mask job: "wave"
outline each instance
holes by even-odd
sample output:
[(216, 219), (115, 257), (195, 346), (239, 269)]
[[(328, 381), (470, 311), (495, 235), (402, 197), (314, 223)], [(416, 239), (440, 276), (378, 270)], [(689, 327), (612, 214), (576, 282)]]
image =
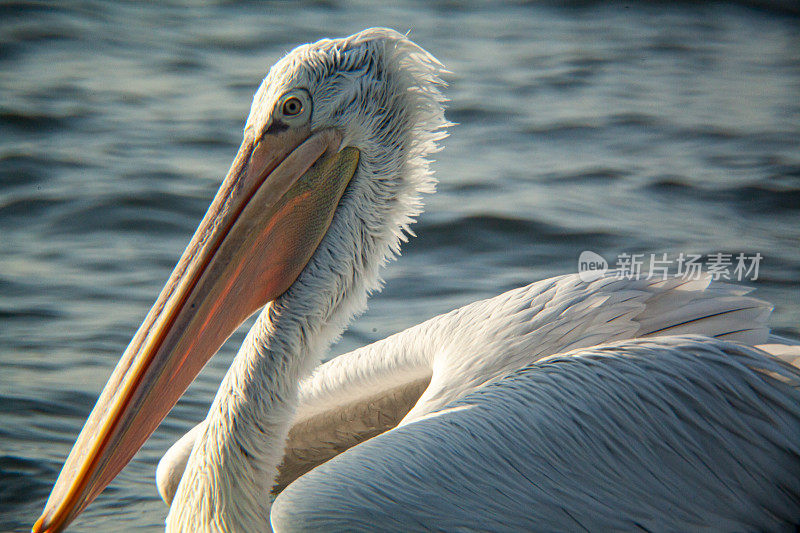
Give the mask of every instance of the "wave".
[(685, 199), (689, 201), (700, 201), (718, 205), (724, 205), (734, 210), (740, 210), (745, 212), (774, 214), (800, 211), (800, 181), (792, 186), (786, 183), (786, 174), (776, 176), (775, 183), (763, 182), (724, 187), (709, 188), (682, 181), (676, 178), (663, 178), (651, 183), (644, 187), (649, 192), (659, 196), (667, 196), (674, 199)]
[(408, 244), (407, 248), (415, 247), (446, 250), (455, 247), (468, 251), (488, 251), (503, 250), (513, 243), (540, 244), (589, 243), (601, 244), (616, 239), (613, 234), (600, 231), (575, 230), (537, 220), (506, 217), (489, 214), (459, 217), (455, 219), (433, 223), (422, 221), (413, 229), (419, 236)]

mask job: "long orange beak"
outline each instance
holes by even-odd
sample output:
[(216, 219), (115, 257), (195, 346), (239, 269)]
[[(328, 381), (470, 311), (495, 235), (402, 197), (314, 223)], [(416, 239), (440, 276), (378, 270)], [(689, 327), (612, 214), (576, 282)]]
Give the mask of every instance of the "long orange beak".
[(336, 208), (358, 164), (359, 152), (354, 148), (340, 149), (341, 135), (332, 129), (313, 134), (306, 127), (268, 133), (256, 142), (248, 132), (224, 182), (158, 298), (123, 355), (84, 426), (54, 486), (43, 513), (34, 526), (33, 532), (62, 531), (115, 477), (149, 437), (211, 357), (245, 319), (290, 288), (311, 257), (328, 228)]

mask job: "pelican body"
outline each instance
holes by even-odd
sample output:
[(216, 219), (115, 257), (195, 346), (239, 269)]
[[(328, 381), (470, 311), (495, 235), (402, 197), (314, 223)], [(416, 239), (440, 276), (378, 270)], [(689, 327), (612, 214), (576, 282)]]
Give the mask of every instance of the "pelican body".
[(766, 322), (772, 307), (734, 287), (709, 285), (708, 280), (629, 280), (610, 274), (587, 279), (569, 275), (538, 282), (462, 308), (320, 365), (326, 350), (379, 286), (379, 268), (395, 255), (421, 205), (421, 194), (434, 191), (428, 158), (445, 134), (440, 62), (393, 29), (371, 28), (349, 37), (301, 45), (273, 66), (255, 95), (238, 154), (211, 205), (155, 303), (117, 365), (67, 459), (34, 531), (61, 531), (78, 516), (131, 459), (211, 357), (244, 319), (261, 310), (214, 398), (206, 419), (167, 452), (157, 471), (159, 490), (170, 506), (167, 531), (426, 530), (786, 529), (800, 523), (800, 370), (789, 364), (798, 354), (796, 348), (771, 344)]

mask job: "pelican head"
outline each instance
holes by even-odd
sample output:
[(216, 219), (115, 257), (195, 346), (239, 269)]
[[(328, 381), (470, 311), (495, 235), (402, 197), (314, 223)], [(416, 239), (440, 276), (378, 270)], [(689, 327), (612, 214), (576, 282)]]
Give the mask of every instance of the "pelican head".
[(246, 318), (266, 305), (255, 327), (268, 329), (274, 316), (290, 311), (294, 321), (304, 325), (300, 335), (278, 339), (292, 350), (315, 354), (299, 363), (299, 374), (314, 366), (317, 355), (340, 333), (348, 320), (365, 306), (367, 293), (379, 286), (378, 268), (397, 252), (406, 227), (421, 210), (420, 194), (434, 190), (426, 156), (434, 150), (446, 124), (440, 91), (442, 67), (431, 55), (392, 29), (369, 29), (344, 39), (326, 40), (298, 47), (273, 66), (256, 93), (244, 131), (243, 142), (215, 198), (156, 301), (118, 363), (66, 461), (34, 531), (61, 531), (94, 500), (135, 454), (221, 345)]

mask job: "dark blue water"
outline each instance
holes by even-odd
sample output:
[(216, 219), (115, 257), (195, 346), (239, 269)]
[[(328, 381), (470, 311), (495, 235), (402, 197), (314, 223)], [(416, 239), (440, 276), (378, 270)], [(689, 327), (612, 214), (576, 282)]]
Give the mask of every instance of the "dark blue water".
[[(0, 530), (25, 530), (36, 518), (78, 431), (121, 352), (149, 308), (214, 193), (237, 148), (253, 92), (271, 64), (298, 43), (384, 24), (406, 32), (450, 67), (449, 119), (458, 123), (434, 165), (441, 182), (401, 259), (386, 270), (386, 287), (335, 349), (338, 354), (467, 302), (538, 279), (576, 270), (579, 252), (590, 249), (613, 261), (621, 253), (762, 253), (756, 294), (775, 303), (773, 325), (781, 334), (800, 334), (800, 21), (784, 8), (735, 4), (581, 3), (568, 6), (411, 1), (376, 11), (372, 4), (355, 2), (160, 4), (74, 2), (65, 7), (0, 3)], [(169, 445), (202, 417), (241, 337), (240, 331), (213, 361), (134, 461), (76, 523), (73, 531), (159, 530), (166, 513), (153, 484), (154, 465)]]

